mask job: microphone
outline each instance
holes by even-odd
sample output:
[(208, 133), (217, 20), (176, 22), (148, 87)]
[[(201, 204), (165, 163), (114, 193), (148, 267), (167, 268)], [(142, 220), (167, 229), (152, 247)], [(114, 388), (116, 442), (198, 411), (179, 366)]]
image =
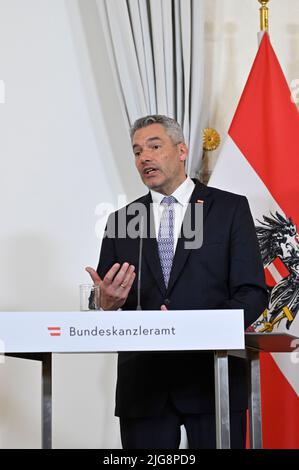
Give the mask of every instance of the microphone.
[(136, 310), (142, 310), (140, 297), (141, 295), (141, 276), (142, 258), (143, 238), (144, 222), (144, 218), (145, 217), (141, 216), (140, 223), (140, 234), (139, 253), (138, 269), (137, 286), (137, 305)]

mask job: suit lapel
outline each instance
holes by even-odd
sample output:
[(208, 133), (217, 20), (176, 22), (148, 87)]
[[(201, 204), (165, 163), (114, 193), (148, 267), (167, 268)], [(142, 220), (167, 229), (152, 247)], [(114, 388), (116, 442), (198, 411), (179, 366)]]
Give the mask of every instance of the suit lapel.
[[(182, 226), (181, 232), (178, 240), (173, 262), (168, 286), (166, 295), (168, 295), (172, 289), (184, 266), (193, 249), (186, 248), (184, 243), (190, 241), (185, 235), (183, 228), (184, 224), (188, 223), (187, 217), (190, 217), (187, 213), (188, 209), (191, 213), (191, 226), (193, 231), (195, 227), (195, 204), (203, 204), (203, 225), (204, 223), (212, 204), (212, 199), (211, 192), (208, 187), (196, 180), (192, 180), (195, 182), (195, 187), (190, 199), (190, 205), (189, 207), (186, 212)], [(190, 218), (189, 219), (189, 226), (190, 224)]]

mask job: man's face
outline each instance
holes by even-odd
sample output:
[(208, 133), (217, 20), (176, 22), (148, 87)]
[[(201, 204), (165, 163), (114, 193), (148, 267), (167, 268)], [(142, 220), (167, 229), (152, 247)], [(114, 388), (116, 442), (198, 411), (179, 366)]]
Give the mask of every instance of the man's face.
[(186, 145), (182, 143), (174, 144), (166, 132), (165, 128), (160, 124), (155, 123), (136, 131), (133, 137), (133, 150), (135, 157), (135, 164), (144, 184), (149, 188), (166, 195), (171, 194), (186, 178), (184, 166), (188, 151)]

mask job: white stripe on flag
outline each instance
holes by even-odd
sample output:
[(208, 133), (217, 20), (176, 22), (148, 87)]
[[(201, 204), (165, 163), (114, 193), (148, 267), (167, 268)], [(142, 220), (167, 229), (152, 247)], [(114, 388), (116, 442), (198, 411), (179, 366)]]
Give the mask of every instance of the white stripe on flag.
[(214, 186), (217, 188), (229, 191), (246, 196), (249, 202), (251, 211), (254, 216), (254, 220), (263, 220), (263, 215), (269, 212), (269, 208), (274, 214), (277, 210), (284, 215), (281, 209), (270, 193), (267, 187), (256, 173), (230, 136), (228, 135), (221, 151), (218, 161), (209, 181), (209, 186)]
[(275, 281), (277, 283), (282, 280), (282, 276), (281, 275), (275, 266), (274, 267), (273, 263), (272, 263), (268, 265), (267, 268), (271, 274)]

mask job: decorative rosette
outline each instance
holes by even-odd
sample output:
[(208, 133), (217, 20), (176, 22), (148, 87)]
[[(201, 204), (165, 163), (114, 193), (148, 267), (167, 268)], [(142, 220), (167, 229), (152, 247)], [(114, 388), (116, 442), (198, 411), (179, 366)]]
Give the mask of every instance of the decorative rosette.
[(206, 151), (211, 151), (216, 149), (219, 145), (221, 140), (219, 134), (215, 129), (211, 128), (205, 128), (203, 131), (203, 150)]

